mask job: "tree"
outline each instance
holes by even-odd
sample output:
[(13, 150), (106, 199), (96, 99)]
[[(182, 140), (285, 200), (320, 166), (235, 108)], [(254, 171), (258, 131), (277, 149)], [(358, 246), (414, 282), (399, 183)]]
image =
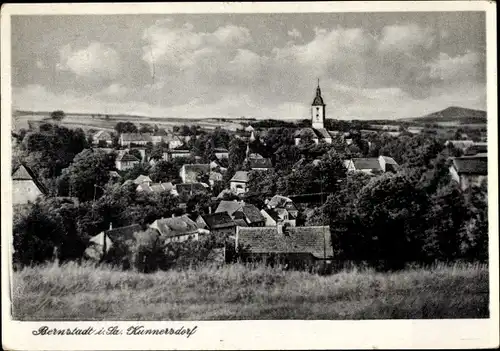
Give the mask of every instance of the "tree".
[(356, 205), (359, 221), (366, 245), (362, 250), (368, 259), (381, 269), (396, 269), (403, 268), (406, 262), (415, 260), (418, 256), (419, 240), (425, 229), (425, 223), (422, 219), (427, 208), (427, 196), (424, 191), (417, 187), (413, 179), (404, 173), (394, 174), (387, 173), (371, 181), (361, 189)]
[(143, 158), (141, 152), (137, 149), (131, 149), (129, 152), (129, 154), (135, 157), (139, 160), (142, 161)]
[(115, 125), (115, 129), (118, 134), (127, 133), (137, 133), (138, 131), (137, 126), (134, 124), (130, 122), (119, 122)]
[(62, 177), (67, 179), (69, 188), (73, 196), (77, 196), (81, 201), (85, 201), (93, 199), (95, 194), (101, 194), (102, 192), (99, 187), (103, 187), (109, 180), (109, 171), (114, 169), (114, 154), (107, 154), (100, 150), (93, 150), (87, 149), (75, 156), (74, 161), (68, 168), (64, 170)]
[(14, 247), (13, 260), (14, 265), (30, 265), (40, 263), (54, 258), (54, 247), (59, 246), (64, 233), (64, 229), (60, 219), (56, 217), (44, 206), (39, 201), (23, 211), (15, 211), (13, 221), (13, 245)]
[(156, 163), (152, 168), (149, 175), (153, 182), (168, 182), (166, 181), (176, 182), (179, 178), (179, 174), (180, 168), (175, 164), (171, 162), (162, 160)]
[(165, 259), (163, 256), (163, 248), (162, 241), (158, 232), (154, 229), (148, 228), (147, 230), (134, 233), (134, 243), (130, 249), (130, 259), (132, 267), (140, 272), (147, 273), (155, 272)]
[(246, 156), (246, 145), (244, 141), (240, 139), (235, 138), (231, 140), (229, 147), (229, 157), (228, 161), (229, 165), (228, 169), (229, 168), (235, 171), (239, 170), (242, 166)]
[(154, 129), (151, 125), (147, 124), (142, 124), (140, 128), (139, 127), (139, 132), (142, 133), (151, 133), (155, 130)]
[(56, 121), (61, 121), (64, 117), (65, 119), (65, 115), (64, 111), (60, 110), (58, 110), (51, 112), (50, 117), (50, 118)]

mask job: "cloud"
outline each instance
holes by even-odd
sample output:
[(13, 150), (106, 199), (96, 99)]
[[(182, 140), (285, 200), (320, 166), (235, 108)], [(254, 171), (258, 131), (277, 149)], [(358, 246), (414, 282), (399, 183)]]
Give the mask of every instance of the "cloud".
[(130, 91), (127, 87), (120, 83), (112, 83), (107, 87), (100, 92), (100, 95), (111, 97), (123, 97)]
[(119, 54), (112, 48), (98, 42), (92, 42), (88, 47), (77, 50), (73, 50), (70, 43), (64, 46), (60, 49), (60, 61), (57, 67), (59, 70), (70, 71), (81, 77), (98, 77), (111, 78), (115, 77), (120, 73), (121, 65)]
[(409, 54), (414, 51), (422, 49), (430, 49), (435, 42), (436, 34), (431, 28), (423, 28), (415, 24), (411, 24), (409, 25), (392, 25), (384, 27), (382, 31), (379, 43), (379, 49), (384, 52), (400, 52)]
[(294, 38), (301, 38), (302, 36), (301, 32), (299, 31), (295, 28), (291, 29), (293, 30), (287, 32), (288, 35)]
[(231, 55), (238, 48), (242, 47), (251, 42), (250, 32), (247, 28), (230, 25), (220, 27), (211, 33), (201, 32), (195, 32), (193, 26), (188, 23), (181, 27), (177, 28), (173, 27), (170, 20), (163, 20), (148, 28), (144, 31), (142, 39), (147, 43), (143, 48), (143, 60), (149, 64), (162, 65), (168, 65), (182, 69), (194, 66), (203, 61), (208, 62), (211, 58)]
[(452, 57), (445, 53), (440, 53), (438, 57), (427, 65), (430, 70), (429, 75), (431, 79), (434, 79), (447, 81), (468, 80), (480, 78), (481, 74), (481, 67), (485, 67), (481, 57), (477, 52), (470, 52)]

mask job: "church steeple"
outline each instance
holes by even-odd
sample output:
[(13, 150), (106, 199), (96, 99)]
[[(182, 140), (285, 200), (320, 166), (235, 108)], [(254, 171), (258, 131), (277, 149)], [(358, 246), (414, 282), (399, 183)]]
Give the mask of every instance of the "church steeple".
[(316, 95), (313, 101), (311, 108), (311, 113), (312, 127), (316, 129), (324, 129), (324, 122), (326, 114), (326, 106), (321, 95), (321, 89), (319, 83), (319, 78), (318, 83), (316, 90)]
[(313, 101), (312, 105), (315, 106), (325, 106), (325, 105), (322, 98), (321, 93), (321, 89), (319, 83), (319, 78), (318, 80), (318, 84), (316, 90), (316, 95)]

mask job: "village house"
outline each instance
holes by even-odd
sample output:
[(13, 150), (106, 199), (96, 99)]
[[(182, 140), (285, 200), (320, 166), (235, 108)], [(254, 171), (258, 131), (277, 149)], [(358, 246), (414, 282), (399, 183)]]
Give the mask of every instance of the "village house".
[(273, 167), (271, 160), (268, 158), (248, 158), (244, 161), (247, 162), (248, 166), (251, 170), (260, 171), (266, 171), (272, 169)]
[(377, 158), (354, 158), (343, 162), (348, 172), (357, 172), (357, 171), (372, 175), (378, 174), (386, 172), (396, 172), (399, 167), (395, 160), (390, 157), (386, 156), (380, 156)]
[(222, 200), (219, 204), (215, 212), (218, 213), (225, 212), (229, 214), (233, 220), (240, 220), (244, 222), (247, 226), (264, 226), (266, 220), (260, 212), (257, 207), (251, 204), (247, 204), (243, 201), (238, 201), (234, 200), (232, 201)]
[(140, 160), (134, 156), (128, 153), (119, 153), (115, 161), (115, 165), (118, 170), (122, 171), (127, 170), (133, 168), (137, 165), (140, 164)]
[(111, 223), (109, 229), (101, 232), (90, 239), (89, 244), (85, 252), (85, 256), (88, 258), (99, 262), (112, 260), (114, 263), (120, 262), (124, 268), (128, 268), (131, 266), (130, 257), (130, 250), (136, 242), (135, 233), (142, 231), (142, 227), (136, 224), (128, 226), (116, 228), (113, 228)]
[(145, 183), (152, 183), (152, 181), (150, 177), (146, 175), (140, 175), (132, 182), (137, 185)]
[(468, 147), (464, 150), (464, 155), (466, 156), (470, 156), (480, 154), (486, 154), (487, 152), (487, 142), (474, 142), (474, 144)]
[(136, 190), (137, 192), (154, 193), (159, 193), (168, 192), (172, 194), (177, 194), (175, 193), (174, 192), (174, 185), (170, 182), (164, 182), (156, 183), (144, 182), (140, 184), (138, 184)]
[(13, 205), (23, 205), (28, 203), (33, 202), (38, 198), (47, 194), (47, 190), (43, 185), (37, 178), (33, 171), (27, 166), (22, 164), (13, 172), (12, 177), (12, 201)]
[(447, 147), (451, 146), (455, 148), (456, 149), (460, 150), (464, 153), (466, 149), (474, 145), (474, 141), (472, 140), (447, 140), (444, 145)]
[(129, 147), (133, 145), (146, 145), (146, 144), (151, 142), (152, 144), (152, 138), (150, 133), (122, 133), (119, 139), (119, 143), (122, 147), (126, 147), (125, 146)]
[(483, 181), (487, 180), (488, 170), (488, 160), (486, 155), (476, 155), (474, 156), (468, 156), (452, 158), (452, 163), (449, 169), (450, 174), (452, 179), (457, 182), (462, 190), (465, 190), (471, 186), (480, 186)]
[(206, 229), (220, 237), (232, 235), (235, 235), (236, 228), (236, 224), (229, 214), (226, 212), (218, 212), (220, 213), (207, 214), (198, 216), (196, 222), (199, 228)]
[(294, 203), (290, 198), (280, 195), (275, 195), (268, 201), (266, 201), (266, 205), (268, 209), (284, 210), (293, 218), (297, 218), (298, 214), (298, 209)]
[(162, 143), (167, 134), (164, 129), (159, 129), (150, 134), (151, 140), (151, 142), (155, 145)]
[(318, 269), (324, 269), (330, 267), (333, 259), (333, 251), (329, 226), (291, 227), (284, 225), (279, 225), (271, 227), (262, 227), (258, 228), (246, 227), (236, 227), (236, 233), (235, 246), (243, 260), (249, 262), (264, 262), (271, 265), (281, 264), (288, 268), (313, 270)]
[(309, 161), (305, 158), (303, 156), (300, 160), (295, 163), (292, 167), (292, 171), (299, 171), (310, 162), (311, 163), (316, 167), (320, 165), (321, 161), (321, 159), (315, 159), (311, 161)]
[(168, 151), (167, 159), (165, 160), (170, 161), (179, 158), (188, 158), (192, 155), (191, 154), (190, 150), (184, 149), (173, 149)]
[(223, 158), (219, 159), (215, 159), (210, 162), (210, 168), (213, 170), (220, 170), (218, 171), (223, 172), (227, 171), (228, 165), (228, 159), (226, 158)]
[(199, 240), (200, 235), (207, 234), (209, 231), (198, 228), (197, 224), (186, 215), (184, 215), (177, 217), (157, 219), (148, 227), (155, 229), (159, 232), (161, 240), (165, 243), (174, 242), (182, 242), (188, 240)]
[(249, 181), (249, 177), (248, 172), (244, 171), (237, 171), (230, 181), (230, 189), (234, 194), (238, 195), (246, 193), (248, 189), (247, 185)]
[(408, 127), (407, 130), (409, 133), (414, 134), (419, 134), (423, 131), (424, 127)]
[(167, 144), (169, 149), (172, 150), (181, 147), (184, 143), (182, 139), (178, 136), (172, 133), (169, 133), (164, 136), (162, 141)]
[(100, 130), (93, 135), (92, 140), (94, 145), (106, 145), (110, 146), (113, 142), (113, 138), (111, 133), (107, 131), (101, 130)]
[(186, 164), (181, 167), (179, 174), (181, 178), (183, 183), (192, 183), (197, 182), (199, 181), (198, 177), (203, 174), (209, 175), (210, 171), (210, 164)]

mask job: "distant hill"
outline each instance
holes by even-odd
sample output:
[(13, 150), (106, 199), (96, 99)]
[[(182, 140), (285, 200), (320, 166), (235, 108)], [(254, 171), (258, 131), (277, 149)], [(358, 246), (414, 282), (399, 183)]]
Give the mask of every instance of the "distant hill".
[(456, 122), (462, 124), (466, 124), (487, 123), (487, 118), (486, 111), (465, 108), (453, 106), (440, 111), (436, 112), (423, 116), (409, 119), (409, 120), (417, 122), (426, 123), (435, 123), (452, 122)]

